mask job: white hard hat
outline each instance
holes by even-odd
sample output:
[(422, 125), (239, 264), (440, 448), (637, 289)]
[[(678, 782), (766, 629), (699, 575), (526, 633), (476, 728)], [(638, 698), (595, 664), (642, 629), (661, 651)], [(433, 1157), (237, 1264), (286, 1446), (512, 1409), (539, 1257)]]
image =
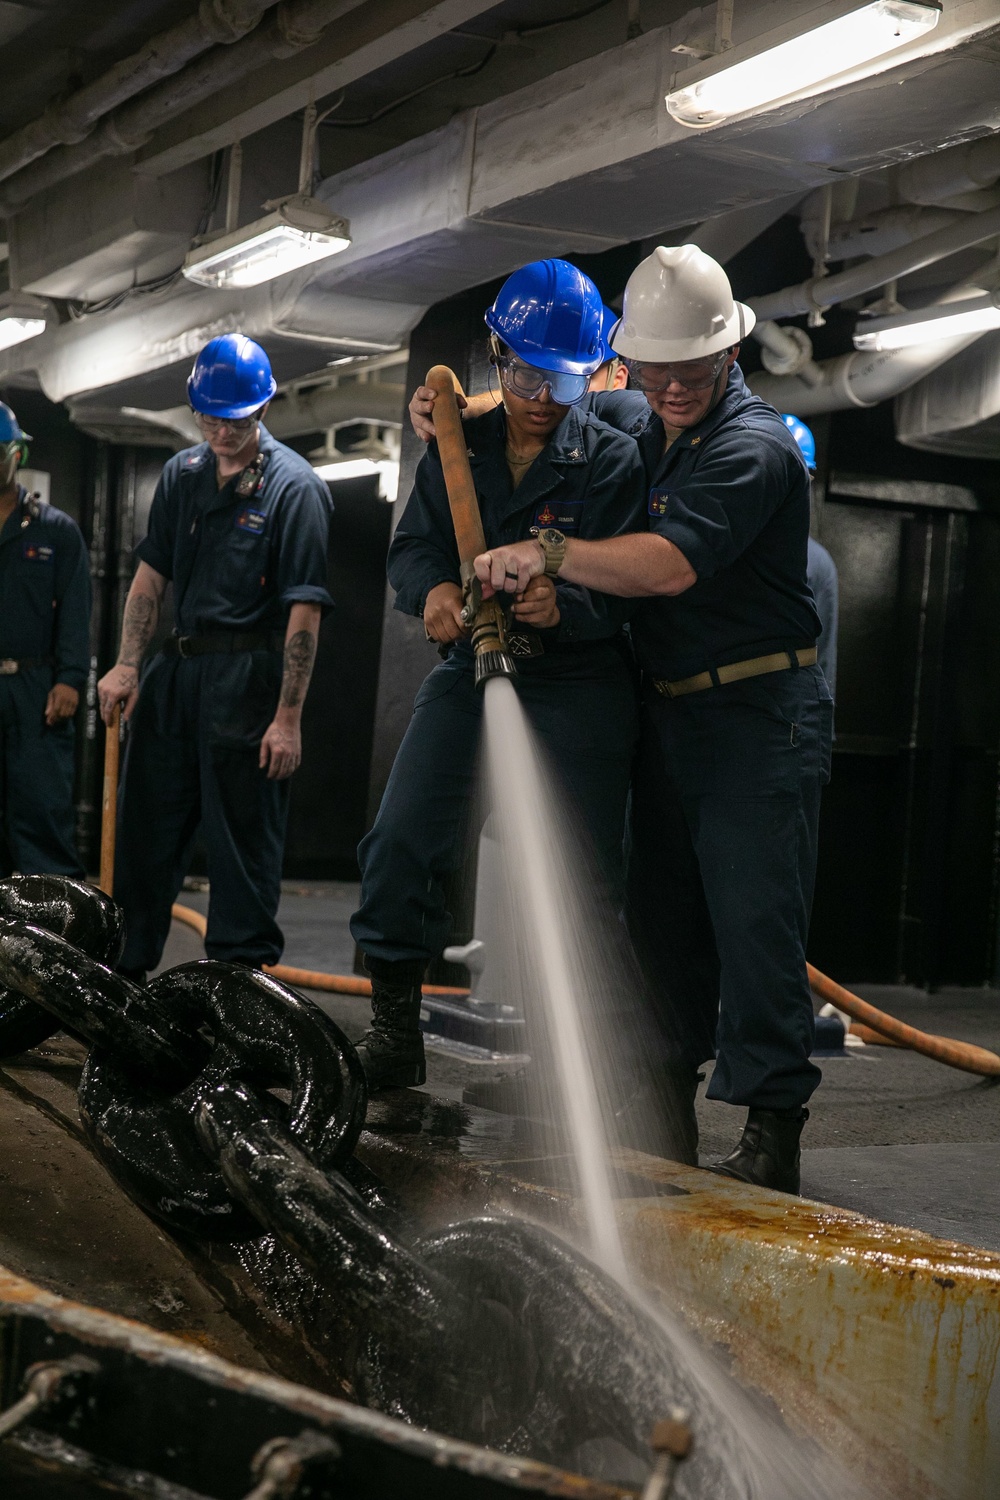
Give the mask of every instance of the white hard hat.
[(755, 325), (755, 315), (749, 307), (734, 300), (729, 280), (721, 266), (693, 243), (675, 247), (660, 246), (633, 271), (625, 289), (622, 316), (610, 334), (610, 345), (618, 356), (656, 363), (686, 361), (711, 355), (741, 342)]

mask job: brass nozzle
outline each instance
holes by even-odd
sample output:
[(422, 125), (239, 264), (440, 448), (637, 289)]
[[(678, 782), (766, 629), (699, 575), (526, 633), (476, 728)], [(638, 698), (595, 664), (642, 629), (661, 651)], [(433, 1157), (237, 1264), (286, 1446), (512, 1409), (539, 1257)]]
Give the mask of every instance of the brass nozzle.
[(481, 602), (472, 625), (471, 642), (475, 658), (475, 686), (479, 688), (492, 678), (501, 676), (512, 677), (516, 676), (516, 669), (507, 649), (503, 610), (496, 598)]

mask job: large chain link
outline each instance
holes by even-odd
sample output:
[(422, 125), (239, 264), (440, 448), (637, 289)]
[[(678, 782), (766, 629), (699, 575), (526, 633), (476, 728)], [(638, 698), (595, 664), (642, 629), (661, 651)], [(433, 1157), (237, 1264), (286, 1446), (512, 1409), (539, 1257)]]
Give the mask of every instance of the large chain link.
[[(205, 960), (171, 969), (140, 989), (92, 956), (102, 943), (111, 963), (120, 946), (120, 921), (88, 887), (65, 880), (31, 890), (24, 882), (0, 882), (0, 985), (13, 997), (42, 1008), (49, 1031), (62, 1024), (92, 1045), (80, 1084), (80, 1108), (92, 1147), (129, 1194), (147, 1211), (177, 1230), (238, 1240), (266, 1232), (286, 1248), (357, 1328), (362, 1343), (355, 1384), (368, 1406), (462, 1439), (563, 1464), (583, 1440), (607, 1434), (643, 1457), (654, 1424), (671, 1406), (700, 1404), (670, 1342), (613, 1281), (548, 1231), (512, 1218), (478, 1218), (404, 1244), (391, 1198), (353, 1156), (367, 1107), (364, 1075), (350, 1040), (316, 1005), (274, 979), (244, 967)], [(742, 1466), (723, 1429), (704, 1432), (693, 1461), (686, 1466), (684, 1494), (730, 1500), (745, 1493)], [(10, 1054), (23, 1031), (0, 1029), (0, 1055)], [(86, 953), (66, 935), (90, 934)]]
[[(33, 875), (0, 881), (0, 930), (5, 930), (8, 922), (30, 923), (60, 936), (97, 961), (113, 966), (121, 955), (125, 934), (122, 912), (106, 895), (82, 882), (59, 876)], [(0, 985), (0, 1057), (12, 1056), (38, 1045), (59, 1029), (61, 1022), (15, 987)]]

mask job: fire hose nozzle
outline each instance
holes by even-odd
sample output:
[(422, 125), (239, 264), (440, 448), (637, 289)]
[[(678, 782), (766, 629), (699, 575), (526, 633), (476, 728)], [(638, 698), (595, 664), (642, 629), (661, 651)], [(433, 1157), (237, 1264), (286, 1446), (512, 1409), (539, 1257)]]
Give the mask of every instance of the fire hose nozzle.
[(482, 688), (488, 680), (497, 677), (516, 677), (516, 668), (507, 648), (506, 634), (503, 609), (496, 599), (490, 599), (482, 602), (472, 624), (471, 640), (475, 661), (475, 687)]
[(439, 452), (455, 532), (463, 591), (462, 621), (470, 629), (475, 662), (475, 684), (478, 689), (493, 677), (517, 675), (508, 649), (503, 609), (495, 598), (483, 600), (481, 586), (474, 572), (474, 559), (486, 550), (481, 516), (456, 400), (458, 383), (453, 371), (439, 364), (428, 372), (425, 382), (437, 392), (435, 416)]
[(465, 580), (463, 586), (463, 592), (464, 600), (461, 612), (461, 619), (468, 629), (473, 627), (477, 616), (482, 608), (483, 603), (481, 582), (473, 571)]

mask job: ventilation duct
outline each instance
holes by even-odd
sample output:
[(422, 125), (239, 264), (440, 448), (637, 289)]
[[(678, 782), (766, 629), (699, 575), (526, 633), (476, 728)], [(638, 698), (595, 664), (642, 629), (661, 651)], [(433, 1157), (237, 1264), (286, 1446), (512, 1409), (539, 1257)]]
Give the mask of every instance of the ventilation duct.
[(1000, 332), (992, 332), (983, 336), (972, 346), (913, 385), (897, 398), (895, 407), (896, 437), (901, 443), (919, 449), (969, 458), (1000, 459)]
[[(666, 26), (602, 53), (597, 70), (591, 58), (453, 118), (447, 125), (328, 179), (315, 194), (353, 222), (354, 245), (319, 269), (278, 279), (257, 296), (171, 290), (167, 295), (135, 299), (106, 314), (53, 328), (26, 346), (0, 354), (0, 381), (38, 378), (52, 400), (106, 388), (113, 403), (148, 408), (176, 404), (181, 367), (212, 334), (240, 328), (261, 340), (272, 356), (300, 341), (303, 362), (278, 374), (279, 380), (296, 378), (336, 353), (380, 352), (400, 346), (426, 307), (541, 256), (593, 252), (714, 218), (724, 211), (776, 203), (842, 174), (881, 166), (927, 126), (926, 99), (935, 97), (934, 127), (944, 133), (965, 128), (968, 116), (995, 105), (995, 88), (975, 56), (975, 36), (996, 22), (979, 1), (944, 13), (927, 55), (912, 58), (897, 71), (901, 81), (920, 78), (920, 86), (888, 89), (846, 87), (804, 105), (792, 104), (696, 136), (671, 122), (663, 106), (663, 79), (677, 63), (670, 49), (686, 35), (686, 25)], [(73, 246), (74, 218), (58, 214), (59, 194), (52, 193), (52, 241)], [(967, 215), (938, 234), (987, 235), (1000, 225)], [(802, 151), (804, 121), (831, 143), (821, 162)], [(250, 36), (223, 51), (223, 61), (269, 32), (270, 18)], [(61, 147), (28, 170), (46, 169)], [(923, 236), (917, 254), (923, 258), (934, 236)], [(881, 264), (876, 278), (899, 274)], [(935, 240), (934, 253), (956, 249)], [(455, 13), (441, 1), (433, 14)], [(352, 77), (366, 64), (354, 57)], [(870, 114), (877, 94), (877, 130)], [(484, 0), (460, 0), (464, 10)], [(188, 69), (169, 82), (180, 87)]]

